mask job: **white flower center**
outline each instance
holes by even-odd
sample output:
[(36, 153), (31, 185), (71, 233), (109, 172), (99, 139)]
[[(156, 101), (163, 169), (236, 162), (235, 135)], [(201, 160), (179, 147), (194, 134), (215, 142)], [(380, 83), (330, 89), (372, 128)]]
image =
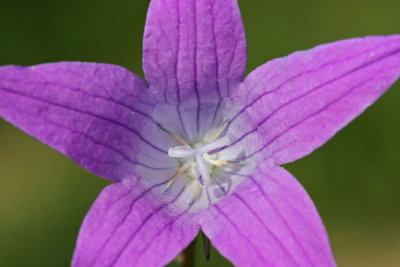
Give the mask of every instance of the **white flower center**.
[(141, 143), (139, 147), (141, 152), (133, 156), (140, 164), (135, 164), (134, 171), (143, 186), (153, 192), (160, 203), (168, 203), (168, 207), (175, 212), (188, 211), (193, 212), (201, 210), (216, 203), (230, 194), (253, 172), (255, 161), (246, 158), (258, 144), (244, 142), (232, 143), (240, 137), (242, 124), (236, 123), (229, 126), (229, 118), (237, 115), (236, 105), (229, 99), (214, 101), (203, 101), (199, 110), (197, 99), (194, 98), (177, 103), (173, 102), (157, 105), (152, 114), (153, 119), (159, 124), (150, 123), (146, 124), (141, 132), (142, 136), (149, 136), (162, 151), (150, 149), (148, 143)]
[(189, 163), (191, 168), (192, 173), (199, 182), (203, 187), (208, 187), (211, 183), (210, 170), (209, 172), (210, 166), (218, 166), (218, 160), (214, 160), (209, 153), (221, 148), (228, 146), (230, 143), (229, 137), (223, 137), (217, 139), (213, 141), (195, 148), (188, 146), (181, 146), (173, 147), (169, 149), (168, 154), (170, 157), (179, 158), (185, 158), (189, 159)]

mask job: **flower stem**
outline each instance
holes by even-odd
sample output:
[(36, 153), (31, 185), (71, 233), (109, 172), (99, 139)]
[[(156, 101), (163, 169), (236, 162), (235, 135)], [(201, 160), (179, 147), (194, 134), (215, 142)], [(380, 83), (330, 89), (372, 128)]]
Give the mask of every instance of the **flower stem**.
[(196, 243), (196, 239), (178, 256), (177, 260), (180, 266), (183, 267), (194, 267), (195, 265), (195, 253)]

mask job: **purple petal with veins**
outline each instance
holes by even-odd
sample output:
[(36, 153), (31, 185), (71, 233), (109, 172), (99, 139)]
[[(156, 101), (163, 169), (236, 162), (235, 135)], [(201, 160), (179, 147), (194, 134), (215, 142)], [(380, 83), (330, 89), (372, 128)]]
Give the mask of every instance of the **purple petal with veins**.
[[(400, 35), (384, 37), (369, 37), (342, 41), (320, 46), (308, 51), (297, 52), (287, 57), (271, 61), (258, 68), (249, 75), (242, 84), (239, 93), (234, 97), (234, 101), (243, 103), (240, 111), (233, 116), (227, 127), (236, 129), (237, 138), (233, 139), (231, 148), (238, 144), (259, 141), (260, 145), (254, 148), (246, 157), (258, 157), (262, 161), (271, 160), (277, 164), (281, 164), (293, 161), (308, 154), (328, 140), (328, 139), (382, 95), (391, 84), (397, 80), (400, 74)], [(244, 125), (243, 120), (249, 122)]]
[(174, 213), (168, 210), (167, 204), (154, 204), (149, 190), (140, 190), (135, 186), (128, 188), (119, 183), (108, 186), (102, 192), (88, 213), (81, 228), (72, 266), (160, 266), (172, 260), (180, 250), (189, 244), (197, 234), (199, 227), (195, 218), (195, 214), (188, 214), (183, 211)]
[(237, 0), (151, 0), (144, 36), (143, 66), (147, 83), (122, 67), (97, 63), (65, 62), (39, 65), (30, 67), (8, 66), (0, 67), (0, 116), (39, 140), (68, 156), (86, 169), (104, 178), (117, 181), (102, 192), (86, 216), (79, 235), (72, 266), (158, 266), (167, 264), (194, 239), (199, 229), (203, 230), (220, 252), (238, 266), (335, 266), (334, 260), (325, 229), (314, 205), (298, 182), (278, 165), (293, 161), (305, 156), (324, 143), (384, 93), (400, 76), (400, 35), (368, 37), (335, 42), (270, 61), (253, 71), (243, 80), (246, 58), (246, 42)]
[(223, 200), (208, 209), (206, 217), (201, 226), (203, 230), (217, 249), (237, 266), (336, 266), (329, 246), (329, 242), (322, 223), (311, 200), (296, 179), (283, 169), (279, 167), (266, 170), (258, 170), (238, 187), (236, 191)]

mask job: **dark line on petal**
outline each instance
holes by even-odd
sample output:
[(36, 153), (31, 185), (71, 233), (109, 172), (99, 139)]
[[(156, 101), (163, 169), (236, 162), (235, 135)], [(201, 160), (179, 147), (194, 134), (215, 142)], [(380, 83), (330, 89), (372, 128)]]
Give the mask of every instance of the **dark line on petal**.
[(266, 262), (262, 255), (259, 252), (257, 248), (251, 241), (251, 239), (249, 239), (245, 236), (242, 233), (242, 232), (237, 226), (228, 216), (225, 212), (223, 212), (221, 208), (217, 205), (214, 205), (214, 206), (217, 210), (223, 217), (227, 221), (231, 224), (238, 234), (239, 235), (245, 240), (249, 243), (246, 243), (251, 246), (259, 259), (266, 265), (264, 266), (271, 266), (270, 263)]
[[(233, 53), (232, 54), (229, 61), (230, 61), (228, 70), (227, 85), (227, 96), (229, 97), (231, 94), (231, 82), (232, 82), (231, 78), (231, 74), (233, 62), (236, 56), (238, 48), (238, 42), (235, 37), (233, 37), (234, 41), (235, 41)], [(241, 82), (237, 83), (240, 84), (240, 83)]]
[[(16, 79), (8, 80), (2, 80), (5, 82), (9, 82), (23, 84), (32, 85), (36, 85), (38, 84), (44, 86), (50, 85), (56, 87), (62, 88), (62, 89), (80, 93), (86, 96), (92, 97), (92, 98), (96, 99), (100, 99), (115, 104), (116, 106), (120, 106), (139, 114), (147, 118), (153, 123), (157, 125), (160, 122), (155, 121), (150, 115), (144, 112), (134, 108), (122, 102), (120, 102), (114, 99), (105, 97), (100, 95), (93, 94), (80, 88), (75, 87), (71, 87), (61, 84), (53, 82), (48, 81), (44, 77), (40, 76), (43, 80), (47, 81), (38, 82), (34, 82), (21, 80), (14, 80)], [(105, 88), (100, 84), (91, 81), (87, 79), (83, 79), (88, 82), (94, 83), (100, 87), (106, 92), (107, 92)], [(69, 72), (72, 74), (77, 76), (81, 78), (81, 76), (79, 76), (73, 72)]]
[[(265, 91), (259, 96), (250, 103), (243, 108), (234, 116), (233, 117), (229, 123), (228, 122), (227, 129), (228, 129), (233, 122), (240, 115), (248, 108), (256, 103), (260, 100), (265, 96), (276, 92), (288, 83), (293, 81), (306, 75), (317, 71), (321, 71), (321, 70), (334, 64), (341, 63), (352, 60), (358, 58), (358, 57), (385, 46), (395, 41), (389, 41), (367, 50), (360, 53), (354, 56), (347, 57), (339, 61), (340, 60), (333, 60), (322, 65), (317, 68), (313, 69), (300, 73), (297, 74), (291, 77), (283, 82), (274, 89), (270, 91)], [(357, 70), (357, 68), (354, 69), (349, 71), (347, 74)], [(275, 73), (272, 78), (273, 79), (278, 73)], [(334, 80), (338, 78), (341, 78), (341, 76), (338, 77), (333, 79)], [(361, 67), (357, 67), (362, 69), (363, 65), (362, 64)], [(328, 83), (331, 81), (327, 81)], [(257, 86), (258, 84), (254, 85)], [(380, 60), (380, 58), (377, 59)]]
[(191, 207), (188, 207), (185, 211), (181, 213), (176, 217), (172, 217), (172, 220), (158, 231), (158, 232), (154, 234), (150, 240), (148, 241), (143, 249), (139, 251), (138, 255), (139, 255), (136, 259), (132, 264), (132, 266), (136, 266), (136, 264), (139, 260), (144, 254), (145, 251), (153, 244), (154, 244), (155, 239), (168, 227), (172, 227), (182, 216), (188, 212)]
[(134, 239), (136, 236), (140, 231), (152, 217), (165, 208), (177, 201), (182, 194), (186, 188), (186, 184), (181, 190), (177, 196), (172, 201), (162, 205), (155, 210), (151, 212), (148, 216), (146, 216), (138, 228), (134, 231), (130, 237), (127, 242), (124, 242), (123, 248), (117, 256), (111, 263), (109, 266), (114, 266), (118, 261), (123, 254), (125, 250)]
[(220, 87), (220, 83), (219, 62), (218, 52), (217, 39), (215, 29), (215, 21), (214, 10), (214, 6), (215, 2), (211, 3), (211, 9), (210, 13), (212, 18), (212, 37), (214, 44), (214, 48), (216, 67), (215, 79), (217, 92), (219, 99), (218, 104), (214, 112), (213, 119), (211, 126), (213, 126), (221, 104), (222, 98)]
[(225, 189), (221, 184), (219, 181), (215, 180), (215, 181), (219, 187), (222, 192), (226, 195), (229, 193), (225, 190)]
[(211, 127), (213, 129), (219, 126), (215, 126), (215, 121), (219, 111), (222, 101), (221, 97), (220, 100), (219, 100), (214, 113), (212, 122)]
[(44, 121), (48, 123), (67, 130), (73, 133), (83, 136), (91, 141), (92, 143), (103, 146), (111, 150), (120, 155), (127, 161), (134, 165), (139, 165), (146, 168), (153, 170), (162, 170), (171, 169), (169, 168), (161, 168), (153, 167), (132, 159), (127, 155), (123, 153), (116, 148), (112, 146), (105, 143), (101, 142), (89, 135), (83, 132), (73, 129), (50, 120), (44, 119)]
[(180, 19), (181, 15), (180, 8), (180, 4), (179, 6), (180, 1), (177, 1), (177, 23), (178, 27), (177, 28), (178, 32), (177, 45), (176, 55), (175, 66), (175, 76), (177, 95), (177, 100), (178, 102), (176, 106), (179, 120), (185, 137), (189, 139), (189, 135), (186, 128), (182, 118), (182, 115), (180, 110), (181, 102), (180, 87), (178, 79), (179, 74), (178, 73), (179, 59), (180, 53), (181, 39), (181, 31), (180, 26), (181, 28)]
[(265, 200), (268, 202), (282, 221), (286, 228), (288, 229), (294, 240), (299, 246), (303, 254), (307, 259), (312, 266), (316, 266), (316, 265), (306, 251), (305, 247), (303, 245), (299, 240), (296, 235), (296, 234), (283, 216), (281, 212), (276, 207), (269, 197), (267, 195), (262, 187), (255, 180), (252, 176), (249, 176), (249, 178), (253, 184), (257, 187), (260, 192)]
[[(287, 194), (290, 194), (291, 197), (297, 199), (294, 201), (305, 201), (297, 195), (292, 192), (291, 193), (291, 189), (289, 189), (284, 185), (279, 180), (272, 176), (267, 173), (260, 171), (261, 174), (266, 176), (272, 182), (279, 187), (284, 188), (282, 189), (286, 190)], [(290, 207), (292, 211), (296, 213), (298, 217), (299, 217), (311, 228), (313, 228), (312, 224), (307, 220), (305, 218), (302, 214), (287, 201), (288, 198), (283, 198), (282, 201), (284, 201), (288, 207)], [(312, 200), (309, 199), (308, 201), (312, 203)], [(319, 220), (320, 220), (319, 216), (317, 216)]]
[[(100, 99), (128, 109), (129, 110), (144, 116), (149, 119), (152, 123), (157, 124), (157, 122), (148, 114), (144, 112), (134, 108), (122, 102), (120, 102), (112, 98), (109, 98), (101, 95), (97, 95), (90, 92), (77, 87), (72, 87), (62, 84), (54, 82), (48, 81), (44, 76), (39, 76), (43, 81), (27, 81), (14, 79), (8, 80), (4, 80), (2, 81), (22, 84), (33, 85), (40, 85), (45, 86), (49, 85), (71, 91), (80, 93), (86, 96), (91, 97), (95, 99)], [(70, 71), (64, 73), (69, 73), (78, 77), (88, 82), (95, 84), (100, 87), (105, 91), (103, 92), (108, 92), (105, 87), (98, 83), (90, 80), (81, 76), (74, 72)], [(138, 101), (143, 103), (141, 100), (136, 97), (133, 97)], [(146, 105), (150, 104), (144, 103)]]
[(197, 134), (196, 138), (198, 139), (199, 138), (200, 126), (200, 110), (201, 106), (200, 101), (200, 97), (198, 89), (198, 84), (197, 63), (197, 42), (198, 38), (197, 27), (197, 0), (193, 0), (193, 5), (194, 11), (193, 9), (194, 19), (194, 30), (195, 34), (194, 36), (195, 40), (194, 45), (194, 87), (195, 93), (197, 100), (198, 106), (197, 104), (196, 116), (196, 120)]
[(162, 84), (159, 80), (159, 79), (154, 76), (153, 75), (152, 79), (155, 79), (156, 87), (157, 85), (158, 89), (164, 88), (163, 91), (163, 98), (165, 103), (167, 103), (169, 102), (167, 96), (167, 89), (165, 88), (168, 88), (166, 84), (168, 83), (168, 79), (166, 74), (161, 65), (159, 61), (159, 52), (158, 50), (153, 53), (155, 53), (155, 57), (154, 61), (164, 78), (164, 83)]
[(207, 188), (205, 189), (208, 201), (209, 205), (211, 205), (211, 200), (210, 195), (208, 189), (210, 188)]
[[(323, 83), (296, 97), (287, 102), (279, 107), (273, 111), (266, 117), (252, 130), (246, 133), (232, 143), (230, 147), (234, 146), (244, 138), (250, 134), (254, 133), (260, 126), (266, 122), (275, 115), (279, 111), (285, 107), (304, 97), (309, 95), (320, 89), (337, 81), (364, 68), (368, 67), (378, 62), (396, 54), (400, 52), (400, 48), (395, 50), (387, 53), (376, 59), (369, 61), (338, 76)], [(351, 91), (355, 88), (353, 86), (350, 91)]]
[[(158, 28), (165, 39), (166, 44), (167, 44), (171, 54), (175, 54), (176, 50), (175, 52), (174, 50), (170, 44), (171, 42), (168, 37), (170, 36), (170, 34), (165, 32), (165, 31), (162, 26), (164, 25), (161, 21), (161, 16), (153, 16), (158, 18), (157, 21), (156, 19)], [(167, 95), (168, 85), (168, 76), (162, 68), (160, 66), (160, 69), (161, 69), (166, 82), (165, 83), (163, 88), (165, 89), (163, 91), (165, 102), (168, 103)], [(164, 2), (166, 2), (165, 0), (161, 0), (162, 4), (163, 12), (166, 13), (169, 11), (168, 6), (169, 5)], [(166, 51), (161, 51), (157, 48), (156, 47), (157, 55), (157, 65), (161, 66), (158, 59), (159, 53), (164, 54), (165, 52)], [(171, 12), (169, 12), (168, 16), (172, 17)], [(178, 33), (179, 31), (179, 26), (178, 27)], [(161, 37), (160, 39), (162, 41), (163, 41)], [(179, 43), (179, 38), (178, 41)], [(175, 64), (176, 66), (176, 61)], [(179, 24), (179, 20), (178, 23)]]
[[(141, 193), (137, 197), (133, 199), (130, 205), (128, 210), (122, 218), (122, 220), (114, 227), (112, 232), (111, 233), (102, 245), (95, 254), (99, 255), (105, 248), (109, 243), (114, 236), (118, 229), (124, 224), (128, 217), (131, 213), (136, 202), (154, 189), (160, 186), (164, 185), (169, 182), (170, 179), (167, 180), (163, 182), (152, 186), (145, 190)], [(88, 266), (94, 266), (94, 265), (99, 258), (100, 257), (94, 257), (91, 262)]]
[(240, 196), (237, 193), (231, 194), (236, 197), (250, 212), (256, 219), (265, 229), (269, 234), (276, 242), (281, 248), (285, 254), (289, 256), (292, 261), (292, 262), (296, 264), (296, 266), (299, 266), (298, 262), (294, 259), (293, 255), (289, 252), (282, 242), (275, 234), (264, 222), (259, 216), (245, 200)]
[[(108, 94), (109, 98), (92, 94), (86, 91), (84, 91), (78, 88), (70, 88), (70, 89), (75, 91), (75, 89), (79, 91), (80, 92), (87, 94), (96, 98), (96, 97), (122, 105), (127, 108), (133, 111), (141, 114), (147, 117), (152, 120), (154, 119), (148, 114), (139, 110), (135, 109), (132, 107), (122, 102), (115, 100), (113, 96), (114, 94), (109, 92), (107, 88), (102, 84), (92, 80), (85, 76), (80, 73), (78, 73), (74, 71), (68, 70), (70, 71), (62, 71), (61, 74), (65, 73), (69, 73), (76, 76), (83, 80), (96, 85), (97, 86), (103, 89), (104, 92)], [(122, 88), (120, 84), (115, 81), (113, 81), (114, 85), (120, 90), (123, 90), (124, 94), (134, 98), (136, 100), (145, 105), (150, 105), (153, 109), (155, 106), (154, 104), (150, 104), (142, 101), (139, 96), (133, 95), (131, 94)], [(54, 83), (55, 85), (59, 85), (63, 87), (67, 88), (66, 86), (52, 82), (47, 81), (46, 77), (41, 75), (40, 77), (48, 83)], [(146, 95), (147, 99), (149, 97), (143, 89), (142, 91), (142, 86), (139, 86), (141, 93)], [(133, 75), (135, 82), (139, 79), (140, 83), (142, 80), (138, 78), (134, 76)], [(97, 73), (98, 69), (96, 69)], [(133, 73), (128, 73), (131, 74)]]
[(6, 92), (24, 97), (34, 99), (34, 100), (43, 102), (49, 105), (51, 105), (65, 109), (71, 111), (99, 119), (105, 121), (110, 122), (110, 123), (120, 127), (136, 135), (137, 136), (145, 143), (156, 150), (164, 154), (169, 154), (164, 150), (156, 146), (146, 139), (141, 135), (134, 129), (129, 127), (124, 124), (109, 118), (96, 114), (86, 111), (75, 108), (62, 105), (63, 104), (53, 102), (36, 96), (26, 94), (12, 90), (8, 88), (0, 88), (0, 90), (6, 91)]
[(246, 159), (247, 159), (252, 157), (263, 150), (275, 141), (286, 133), (302, 123), (316, 116), (327, 109), (334, 104), (335, 104), (351, 93), (356, 89), (371, 81), (372, 80), (370, 76), (369, 79), (352, 87), (347, 91), (345, 92), (340, 96), (327, 104), (315, 112), (314, 112), (296, 123), (287, 128), (286, 130), (272, 138), (268, 143), (264, 144), (261, 148), (247, 156)]

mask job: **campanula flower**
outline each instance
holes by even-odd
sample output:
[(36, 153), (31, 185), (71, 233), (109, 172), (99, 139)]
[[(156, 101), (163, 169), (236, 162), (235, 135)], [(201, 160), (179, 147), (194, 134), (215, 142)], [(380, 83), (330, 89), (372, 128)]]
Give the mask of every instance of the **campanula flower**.
[(201, 228), (220, 253), (238, 266), (335, 266), (327, 235), (316, 209), (308, 195), (294, 177), (280, 166), (306, 156), (325, 142), (378, 98), (400, 76), (400, 36), (375, 36), (335, 42), (270, 61), (254, 70), (245, 79), (246, 47), (244, 29), (236, 0), (151, 0), (144, 35), (143, 66), (147, 82), (122, 67), (100, 63), (61, 62), (28, 67), (6, 66), (0, 68), (0, 113), (1, 117), (48, 145), (68, 156), (84, 168), (99, 176), (115, 181), (102, 192), (88, 213), (81, 228), (71, 266), (160, 266), (171, 261), (192, 241)]

